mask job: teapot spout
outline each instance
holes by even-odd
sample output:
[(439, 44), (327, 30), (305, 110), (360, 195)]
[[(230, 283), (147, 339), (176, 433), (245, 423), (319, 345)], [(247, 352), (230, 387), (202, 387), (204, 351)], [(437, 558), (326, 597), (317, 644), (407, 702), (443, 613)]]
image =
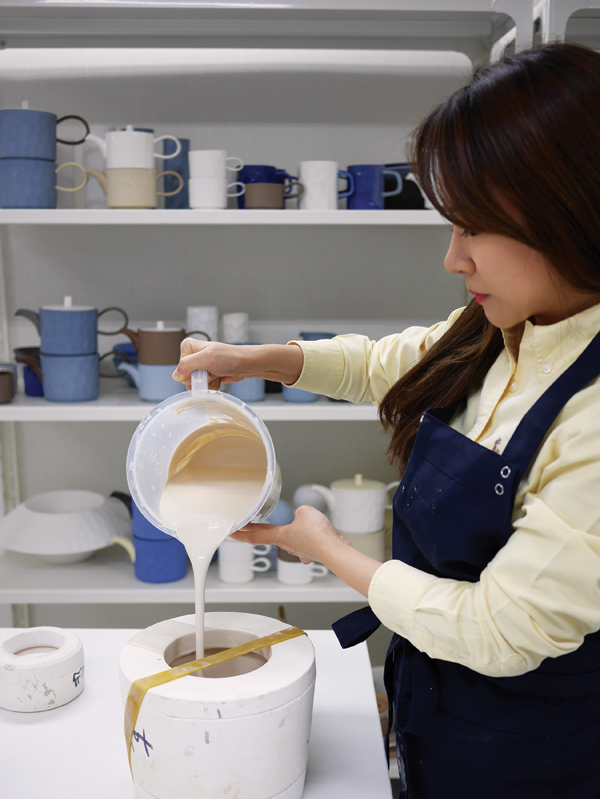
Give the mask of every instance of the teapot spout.
[(40, 323), (39, 319), (39, 315), (37, 312), (25, 309), (20, 309), (15, 312), (15, 316), (21, 316), (31, 321), (35, 326), (39, 335), (41, 332)]
[(107, 145), (106, 140), (95, 135), (90, 133), (89, 132), (85, 139), (86, 142), (89, 141), (94, 143), (100, 150), (105, 160), (107, 156)]
[(131, 341), (136, 351), (139, 352), (139, 334), (132, 330), (128, 328), (124, 327), (119, 330), (118, 333), (126, 335)]
[(136, 365), (125, 363), (127, 362), (123, 362), (118, 365), (118, 369), (119, 373), (127, 372), (130, 375), (134, 382), (136, 387), (139, 389), (140, 385), (139, 369)]
[(93, 176), (99, 183), (102, 190), (105, 195), (107, 194), (108, 184), (107, 178), (105, 174), (89, 166), (86, 171), (87, 174)]

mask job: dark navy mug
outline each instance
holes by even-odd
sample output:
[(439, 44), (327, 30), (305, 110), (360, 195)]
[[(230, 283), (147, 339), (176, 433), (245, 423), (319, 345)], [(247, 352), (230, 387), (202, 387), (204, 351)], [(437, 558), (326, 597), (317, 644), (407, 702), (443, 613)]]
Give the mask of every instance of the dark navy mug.
[[(0, 110), (0, 158), (24, 158), (41, 159), (53, 162), (56, 160), (56, 142), (73, 145), (82, 144), (89, 133), (89, 125), (82, 117), (75, 115), (64, 116), (58, 119), (55, 114), (26, 108)], [(83, 137), (72, 141), (57, 138), (57, 125), (68, 119), (76, 119), (84, 125), (85, 131)]]
[[(354, 177), (354, 189), (348, 198), (347, 208), (351, 210), (383, 210), (385, 198), (397, 195), (402, 191), (402, 178), (398, 171), (388, 169), (381, 165), (354, 165), (348, 167), (348, 172)], [(384, 176), (388, 176), (395, 180), (396, 184), (392, 190), (386, 192), (384, 186)]]
[(146, 518), (132, 500), (132, 528), (136, 557), (134, 565), (135, 576), (142, 581), (152, 583), (160, 583), (171, 582), (182, 578), (187, 574), (188, 562), (187, 553), (183, 544), (177, 539), (165, 533), (154, 526)]
[[(425, 198), (415, 180), (411, 177), (409, 178), (411, 171), (410, 165), (405, 162), (400, 163), (385, 164), (386, 169), (399, 173), (402, 179), (402, 190), (399, 194), (393, 195), (386, 195), (383, 207), (387, 210), (418, 210), (426, 208)], [(390, 191), (395, 185), (395, 179), (392, 177), (384, 176), (384, 187), (386, 191)]]
[[(170, 209), (189, 209), (189, 160), (188, 155), (190, 147), (190, 139), (178, 138), (181, 148), (180, 152), (176, 157), (172, 157), (172, 153), (176, 152), (176, 141), (169, 139), (163, 140), (163, 153), (170, 156), (168, 171), (176, 172), (181, 178), (183, 182), (183, 187), (180, 192), (171, 196), (166, 196), (164, 202), (164, 207)], [(175, 175), (166, 174), (163, 179), (164, 183), (164, 192), (168, 194), (177, 190), (179, 186), (179, 181)]]

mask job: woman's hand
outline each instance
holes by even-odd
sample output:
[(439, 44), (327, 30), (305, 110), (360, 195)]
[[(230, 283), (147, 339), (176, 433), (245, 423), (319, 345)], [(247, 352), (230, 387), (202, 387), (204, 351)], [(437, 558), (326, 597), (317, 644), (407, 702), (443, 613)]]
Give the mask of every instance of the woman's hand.
[(188, 338), (181, 343), (180, 360), (172, 379), (185, 384), (190, 389), (192, 371), (203, 369), (207, 370), (209, 379), (209, 388), (215, 390), (220, 388), (221, 384), (238, 382), (246, 378), (259, 377), (289, 384), (296, 382), (302, 370), (304, 357), (300, 347), (284, 345), (233, 345), (216, 342), (209, 342)]
[(274, 544), (297, 556), (305, 563), (316, 561), (322, 563), (345, 582), (367, 597), (371, 578), (381, 563), (355, 550), (350, 543), (339, 534), (326, 516), (311, 506), (305, 505), (299, 507), (296, 511), (294, 520), (291, 524), (279, 527), (267, 524), (249, 524), (243, 530), (231, 535), (234, 539), (254, 544)]

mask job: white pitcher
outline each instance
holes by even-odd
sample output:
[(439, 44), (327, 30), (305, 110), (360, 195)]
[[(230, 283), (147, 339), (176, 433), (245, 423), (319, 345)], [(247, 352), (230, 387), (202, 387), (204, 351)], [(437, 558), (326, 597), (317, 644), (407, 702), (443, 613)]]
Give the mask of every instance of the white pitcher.
[[(89, 133), (85, 140), (96, 144), (105, 158), (107, 169), (133, 168), (142, 169), (153, 169), (155, 164), (154, 159), (159, 158), (164, 160), (178, 156), (181, 151), (181, 145), (178, 139), (171, 135), (166, 135), (154, 137), (152, 133), (134, 130), (133, 125), (127, 125), (124, 130), (108, 132), (104, 138)], [(176, 144), (176, 150), (170, 155), (154, 151), (154, 145), (166, 139), (173, 140)]]
[(311, 489), (319, 493), (325, 498), (332, 524), (339, 532), (352, 534), (373, 533), (383, 530), (384, 524), (385, 510), (392, 507), (387, 501), (387, 494), (390, 489), (399, 486), (399, 481), (392, 482), (387, 485), (379, 481), (363, 479), (362, 474), (356, 474), (354, 478), (344, 479), (333, 482), (329, 488), (319, 485), (310, 485)]

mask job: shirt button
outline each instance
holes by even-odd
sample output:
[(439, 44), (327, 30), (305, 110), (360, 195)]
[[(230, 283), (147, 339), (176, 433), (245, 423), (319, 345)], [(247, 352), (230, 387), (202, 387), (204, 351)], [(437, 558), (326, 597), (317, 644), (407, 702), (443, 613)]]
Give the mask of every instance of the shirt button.
[(509, 389), (510, 392), (513, 393), (518, 390), (518, 383), (516, 382), (514, 382), (510, 384)]
[(550, 361), (547, 361), (542, 367), (542, 371), (545, 375), (550, 373), (552, 369), (552, 365)]

